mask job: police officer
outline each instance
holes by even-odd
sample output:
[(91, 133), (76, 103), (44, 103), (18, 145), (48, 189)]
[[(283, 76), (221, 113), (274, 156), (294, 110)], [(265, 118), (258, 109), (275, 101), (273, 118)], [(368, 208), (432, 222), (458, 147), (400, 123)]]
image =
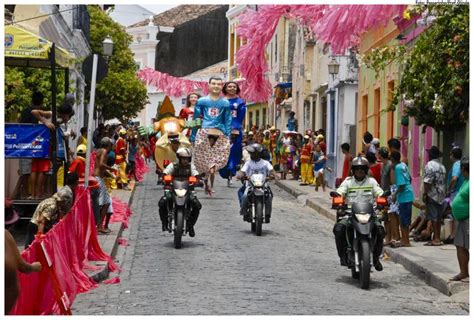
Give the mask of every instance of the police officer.
[[(351, 204), (355, 202), (366, 202), (374, 204), (376, 197), (382, 196), (383, 192), (375, 179), (368, 176), (369, 164), (366, 158), (360, 156), (353, 159), (351, 164), (352, 176), (346, 178), (339, 187), (336, 192), (345, 198), (347, 204)], [(347, 248), (346, 235), (346, 228), (350, 223), (347, 218), (343, 218), (336, 223), (333, 230), (337, 248), (340, 259), (341, 265), (347, 266), (346, 253)], [(374, 267), (378, 272), (384, 269), (379, 259), (383, 249), (383, 241), (385, 234), (385, 230), (378, 220), (376, 220), (376, 241), (374, 246), (373, 259)]]
[[(195, 167), (191, 162), (192, 158), (192, 154), (189, 148), (185, 147), (180, 147), (176, 152), (178, 161), (170, 164), (164, 169), (163, 174), (166, 175), (172, 175), (174, 179), (181, 180), (187, 180), (191, 176), (199, 176), (199, 174)], [(202, 206), (196, 196), (192, 193), (191, 198), (191, 205), (192, 209), (188, 221), (188, 232), (191, 237), (195, 236), (194, 226), (198, 218), (200, 210)], [(162, 230), (165, 231), (165, 230), (169, 231), (168, 226), (168, 214), (167, 209), (166, 198), (164, 195), (159, 201), (159, 208), (160, 218), (162, 222)]]

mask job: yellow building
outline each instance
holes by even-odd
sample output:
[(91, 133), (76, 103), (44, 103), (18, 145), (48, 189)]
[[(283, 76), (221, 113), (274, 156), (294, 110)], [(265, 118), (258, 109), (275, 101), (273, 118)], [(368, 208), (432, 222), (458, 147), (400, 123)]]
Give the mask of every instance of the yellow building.
[[(362, 140), (363, 134), (367, 131), (371, 132), (373, 136), (380, 139), (382, 145), (386, 145), (387, 140), (398, 135), (397, 125), (399, 122), (399, 112), (386, 112), (382, 111), (391, 105), (395, 84), (398, 79), (400, 68), (397, 63), (391, 63), (383, 70), (377, 76), (374, 70), (368, 69), (365, 65), (360, 66), (359, 79), (358, 109), (357, 116), (357, 140), (356, 153), (362, 149)], [(363, 55), (370, 53), (372, 49), (390, 44), (397, 44), (398, 40), (395, 38), (401, 33), (394, 21), (390, 21), (386, 27), (382, 27), (370, 30), (361, 36), (360, 53)]]

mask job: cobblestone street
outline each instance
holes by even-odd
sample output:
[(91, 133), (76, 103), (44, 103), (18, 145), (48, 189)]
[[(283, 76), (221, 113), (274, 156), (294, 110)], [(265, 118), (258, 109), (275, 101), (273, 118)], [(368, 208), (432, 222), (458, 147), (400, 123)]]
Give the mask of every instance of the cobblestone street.
[(238, 213), (237, 191), (240, 183), (236, 183), (230, 188), (224, 187), (224, 180), (217, 178), (217, 191), (214, 198), (205, 197), (202, 189), (198, 189), (198, 195), (203, 205), (196, 227), (196, 238), (183, 238), (183, 249), (174, 250), (172, 234), (162, 232), (156, 203), (162, 194), (162, 186), (156, 186), (156, 176), (150, 173), (144, 182), (136, 188), (132, 206), (133, 214), (129, 229), (125, 230), (124, 237), (129, 238), (129, 246), (120, 248), (116, 257), (123, 269), (119, 284), (102, 284), (96, 289), (88, 293), (79, 295), (73, 305), (73, 314), (80, 315), (117, 314), (121, 315), (224, 314), (266, 314), (270, 315), (287, 314), (340, 315), (344, 314), (401, 315), (430, 314), (468, 314), (447, 297), (414, 276), (400, 265), (388, 261), (384, 262), (384, 271), (371, 273), (372, 283), (369, 291), (360, 290), (357, 281), (351, 278), (350, 270), (340, 267), (333, 238), (331, 222), (308, 208), (296, 203), (293, 197), (276, 186), (272, 186), (275, 196), (273, 204), (274, 209), (271, 223), (263, 226), (263, 236), (257, 237), (250, 232), (250, 225), (242, 220)]

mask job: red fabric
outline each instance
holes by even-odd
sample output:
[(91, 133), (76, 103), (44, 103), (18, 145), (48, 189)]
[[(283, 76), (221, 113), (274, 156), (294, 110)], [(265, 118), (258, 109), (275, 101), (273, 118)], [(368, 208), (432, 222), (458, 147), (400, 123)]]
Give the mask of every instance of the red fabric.
[(115, 153), (116, 155), (116, 164), (121, 164), (119, 163), (125, 162), (125, 157), (123, 156), (124, 152), (123, 150), (125, 150), (125, 155), (127, 150), (126, 141), (122, 138), (121, 137), (117, 140), (116, 145)]
[[(98, 242), (90, 195), (89, 191), (81, 187), (76, 187), (76, 201), (72, 209), (65, 217), (40, 239), (35, 239), (28, 249), (22, 252), (22, 257), (29, 263), (40, 261), (43, 267), (41, 272), (26, 274), (18, 272), (18, 277), (20, 293), (16, 303), (10, 314), (15, 315), (39, 315), (60, 314), (61, 310), (54, 294), (54, 288), (64, 292), (71, 305), (78, 293), (87, 292), (97, 286), (92, 279), (87, 276), (83, 270), (91, 267), (86, 264), (88, 260), (95, 260), (108, 261), (110, 270), (115, 271), (120, 269), (109, 256), (102, 251)], [(44, 246), (52, 262), (52, 270), (48, 268), (42, 252), (41, 242)], [(53, 278), (57, 278), (57, 287), (54, 284)]]
[(187, 107), (183, 107), (180, 112), (179, 114), (179, 118), (188, 121), (188, 120), (192, 120), (194, 116), (194, 110), (191, 109)]
[(120, 283), (120, 278), (118, 277), (117, 277), (103, 281), (104, 284), (115, 284)]
[(370, 171), (373, 178), (380, 184), (381, 182), (381, 176), (382, 164), (380, 163), (378, 163), (372, 167), (369, 168)]
[(342, 174), (342, 181), (344, 181), (347, 177), (348, 176), (350, 171), (351, 165), (352, 156), (349, 154), (347, 154), (346, 156), (345, 154), (343, 167)]
[(69, 167), (69, 172), (76, 172), (79, 176), (80, 177), (84, 177), (85, 175), (85, 166), (86, 168), (85, 162), (84, 160), (77, 158), (71, 163), (70, 169)]
[(32, 162), (31, 172), (48, 172), (51, 168), (51, 161), (48, 159), (33, 159)]
[(97, 153), (95, 150), (92, 153), (91, 151), (90, 160), (90, 168), (89, 175), (93, 175), (95, 167), (95, 161)]
[(118, 239), (118, 244), (122, 246), (128, 246), (128, 240), (125, 238), (122, 237)]
[(112, 199), (113, 214), (111, 217), (110, 222), (112, 223), (119, 222), (123, 223), (125, 228), (128, 228), (128, 224), (129, 218), (130, 217), (132, 213), (130, 209), (126, 203), (114, 197)]
[(312, 150), (312, 144), (308, 143), (306, 144), (304, 144), (301, 148), (301, 153), (300, 160), (301, 158), (301, 163), (310, 163), (310, 158)]
[(327, 147), (325, 142), (321, 141), (322, 142), (319, 142), (320, 147), (324, 154), (326, 154)]
[(143, 180), (143, 176), (150, 171), (144, 160), (142, 156), (137, 152), (135, 155), (135, 174), (139, 182)]

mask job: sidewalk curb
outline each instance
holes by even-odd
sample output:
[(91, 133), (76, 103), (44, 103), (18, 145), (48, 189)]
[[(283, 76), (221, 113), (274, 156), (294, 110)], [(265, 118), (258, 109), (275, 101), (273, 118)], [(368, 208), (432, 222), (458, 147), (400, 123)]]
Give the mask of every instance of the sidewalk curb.
[(437, 289), (442, 293), (449, 296), (462, 292), (469, 289), (469, 284), (461, 282), (451, 282), (444, 280), (442, 276), (444, 275), (446, 279), (446, 274), (440, 273), (431, 272), (423, 266), (424, 261), (420, 261), (412, 260), (408, 258), (399, 252), (397, 252), (400, 248), (396, 250), (394, 249), (385, 247), (384, 249), (387, 254), (393, 262), (400, 264), (406, 269), (419, 278), (425, 281), (429, 285)]
[[(125, 225), (122, 221), (122, 223), (116, 223), (110, 224), (110, 229), (112, 230), (112, 234), (107, 237), (102, 248), (104, 252), (110, 256), (113, 261), (118, 249), (119, 243), (119, 239), (122, 235), (124, 228), (125, 230)], [(102, 268), (93, 273), (89, 276), (97, 283), (101, 282), (106, 279), (107, 279), (110, 273), (109, 268), (109, 262), (101, 261), (94, 262), (94, 264)], [(130, 208), (134, 196), (137, 185), (134, 185), (133, 189), (131, 190), (129, 199), (127, 204)]]
[[(450, 296), (464, 293), (469, 290), (469, 283), (455, 282), (451, 282), (444, 280), (452, 275), (433, 272), (424, 267), (424, 261), (415, 261), (403, 255), (400, 251), (400, 249), (395, 250), (391, 248), (384, 247), (384, 250), (392, 261), (401, 265), (407, 270), (422, 280), (431, 287), (435, 288), (445, 295)], [(336, 221), (336, 213), (314, 200), (306, 197), (305, 204), (314, 210), (319, 214), (329, 219), (334, 222)], [(282, 189), (299, 199), (303, 196), (308, 196), (308, 193), (295, 189), (281, 181), (275, 181), (275, 184)], [(469, 310), (469, 303), (467, 302), (466, 310)], [(463, 302), (459, 302), (462, 306)]]

